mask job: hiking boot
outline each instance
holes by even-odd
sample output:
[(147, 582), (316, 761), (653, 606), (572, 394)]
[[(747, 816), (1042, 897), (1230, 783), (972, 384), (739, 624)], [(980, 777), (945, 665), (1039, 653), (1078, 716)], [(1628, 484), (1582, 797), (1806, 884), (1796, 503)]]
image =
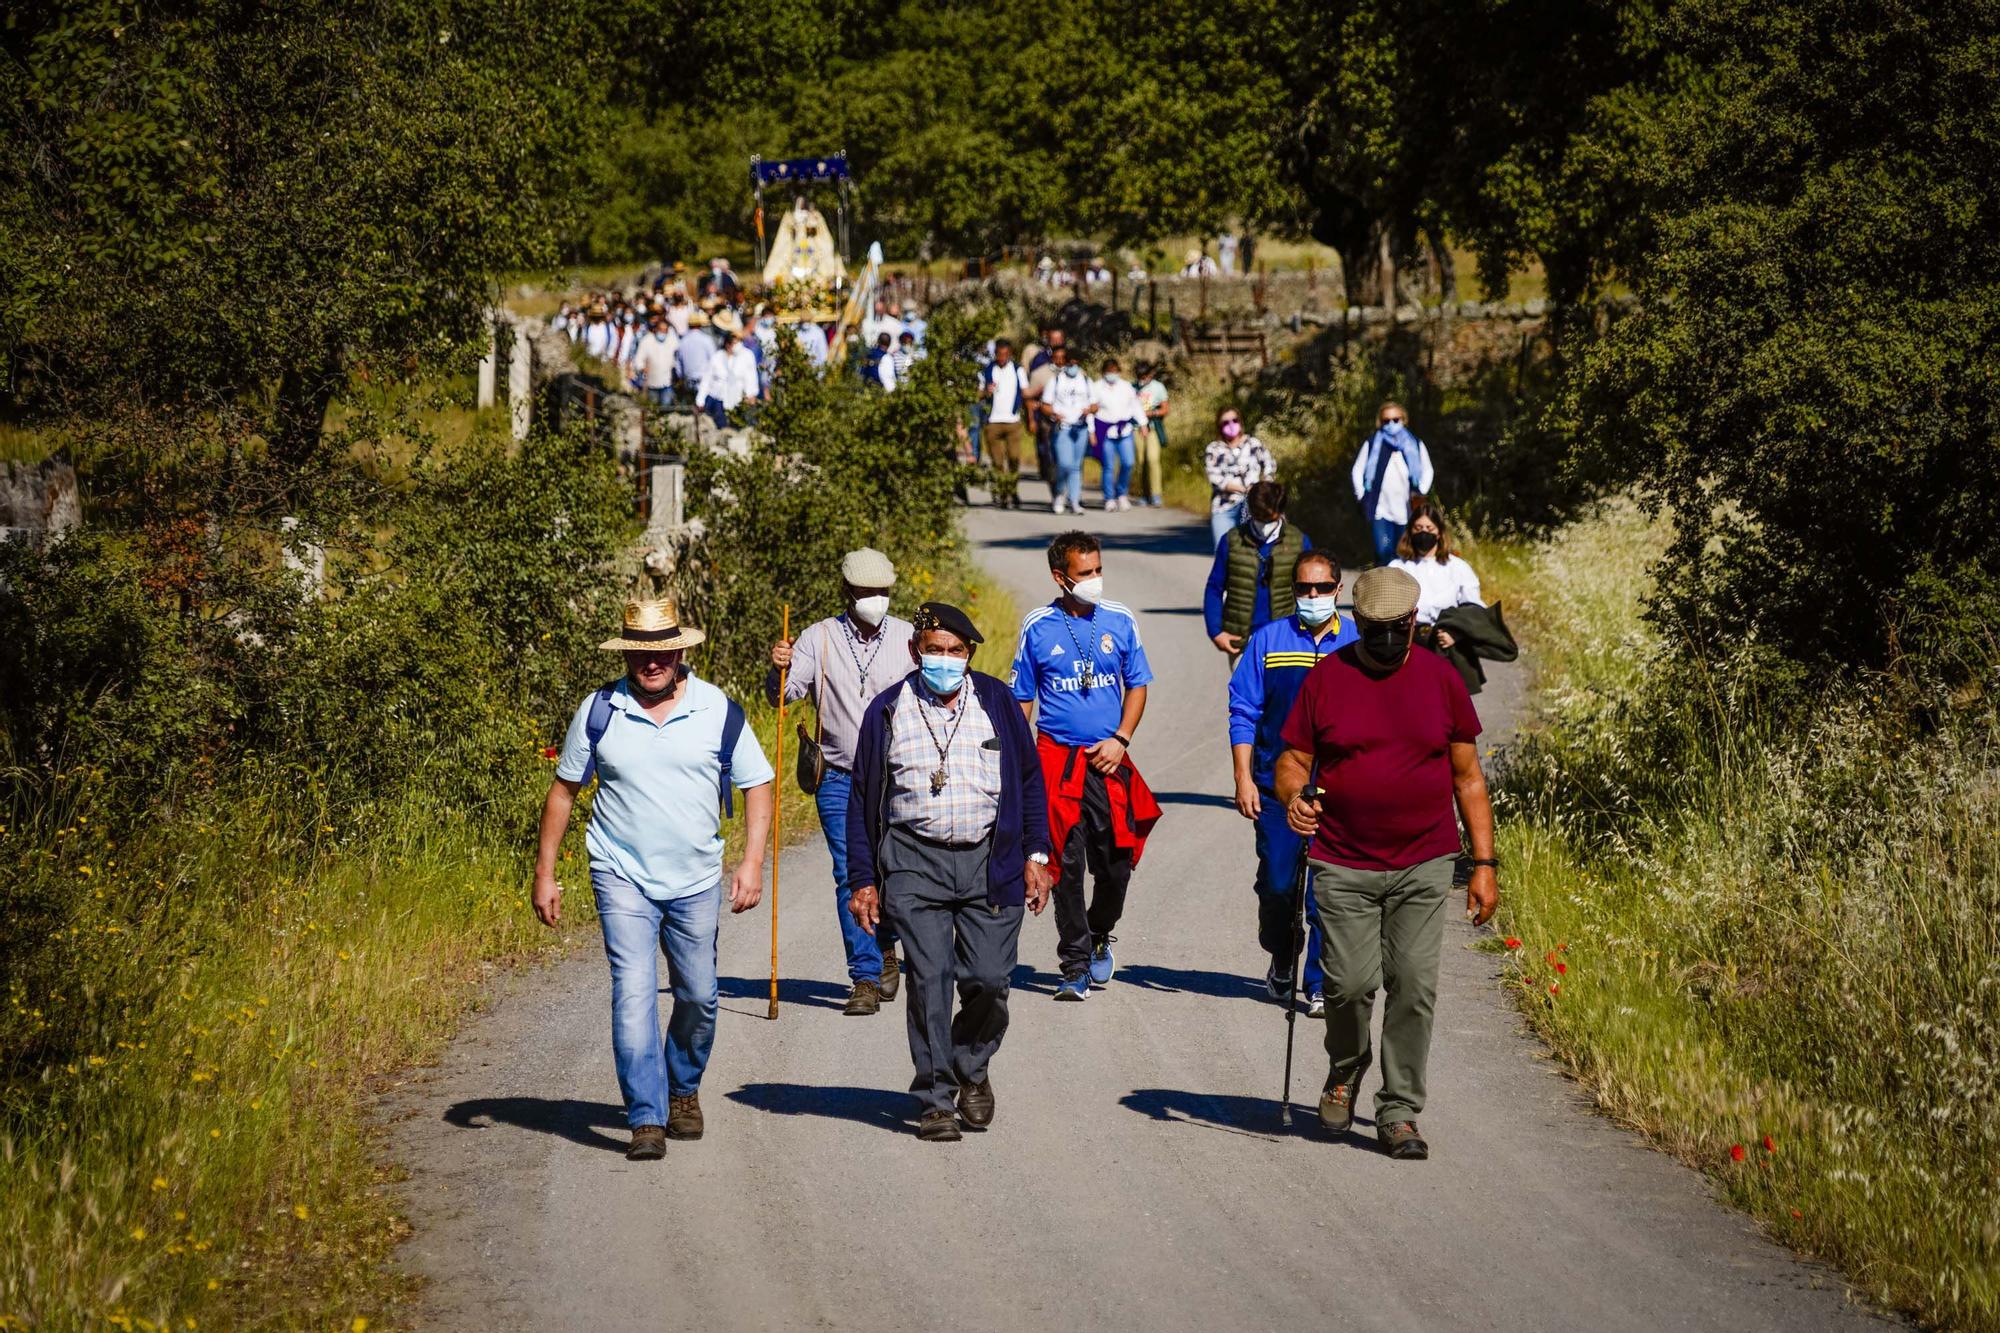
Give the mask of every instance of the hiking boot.
[(917, 1133), (920, 1140), (932, 1142), (959, 1142), (962, 1137), (956, 1114), (951, 1110), (934, 1108), (924, 1112), (919, 1122)]
[(958, 1113), (968, 1128), (984, 1129), (992, 1123), (996, 1106), (994, 1093), (990, 1081), (983, 1079), (977, 1082), (965, 1085), (960, 1088), (957, 1099)]
[(1115, 937), (1106, 934), (1096, 937), (1088, 965), (1088, 974), (1091, 986), (1097, 990), (1107, 986), (1115, 971), (1115, 961), (1110, 945)]
[(684, 1096), (669, 1096), (669, 1116), (664, 1136), (677, 1141), (689, 1141), (701, 1139), (704, 1131), (704, 1120), (697, 1093)]
[(1414, 1121), (1395, 1121), (1382, 1126), (1378, 1131), (1378, 1139), (1383, 1149), (1391, 1158), (1399, 1160), (1423, 1160), (1428, 1158), (1428, 1145), (1421, 1135)]
[(1292, 996), (1294, 988), (1294, 979), (1291, 975), (1279, 972), (1278, 963), (1274, 960), (1267, 969), (1265, 984), (1269, 995), (1273, 1000), (1283, 1002)]
[(883, 1002), (893, 1001), (898, 994), (901, 979), (899, 959), (893, 947), (883, 949), (882, 959), (882, 967), (878, 983), (880, 998)]
[(664, 1157), (666, 1149), (666, 1131), (663, 1126), (650, 1124), (635, 1127), (632, 1131), (630, 1145), (625, 1153), (629, 1161), (654, 1161)]
[(853, 983), (852, 990), (844, 1008), (844, 1014), (850, 1016), (878, 1014), (883, 993), (878, 982), (866, 978)]
[(1073, 975), (1065, 976), (1059, 984), (1053, 997), (1056, 1001), (1079, 1002), (1087, 998), (1089, 987), (1089, 973), (1079, 972)]
[(1324, 1128), (1335, 1134), (1345, 1134), (1352, 1126), (1355, 1100), (1360, 1080), (1358, 1072), (1350, 1081), (1343, 1083), (1329, 1082), (1324, 1089), (1318, 1105), (1319, 1118)]

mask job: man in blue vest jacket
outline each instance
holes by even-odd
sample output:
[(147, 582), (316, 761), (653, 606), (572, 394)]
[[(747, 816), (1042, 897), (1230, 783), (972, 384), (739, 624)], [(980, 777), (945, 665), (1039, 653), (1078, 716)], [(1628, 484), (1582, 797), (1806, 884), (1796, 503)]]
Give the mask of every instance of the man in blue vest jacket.
[[(1294, 957), (1292, 890), (1306, 840), (1288, 827), (1283, 803), (1274, 796), (1274, 767), (1284, 747), (1280, 732), (1305, 677), (1321, 659), (1356, 639), (1355, 626), (1340, 619), (1336, 606), (1342, 580), (1338, 564), (1324, 552), (1308, 551), (1296, 557), (1287, 580), (1295, 610), (1291, 616), (1267, 623), (1250, 634), (1230, 680), (1228, 712), (1237, 811), (1256, 825), (1258, 942), (1272, 958), (1265, 981), (1273, 999), (1290, 999)], [(1323, 1015), (1319, 922), (1308, 897), (1309, 938), (1303, 979), (1311, 1016)]]
[[(1025, 910), (1040, 914), (1052, 888), (1046, 795), (1034, 739), (1005, 682), (969, 669), (970, 656), (983, 637), (961, 609), (926, 602), (913, 617), (912, 674), (874, 698), (859, 727), (847, 828), (852, 915), (871, 934), (886, 913), (904, 944), (908, 1036), (915, 1072), (911, 1087), (922, 1103), (918, 1133), (925, 1141), (957, 1141), (960, 1120), (981, 1130), (992, 1123), (996, 1102), (987, 1069), (1008, 1026), (1008, 995)], [(951, 1014), (955, 988), (960, 1012)]]

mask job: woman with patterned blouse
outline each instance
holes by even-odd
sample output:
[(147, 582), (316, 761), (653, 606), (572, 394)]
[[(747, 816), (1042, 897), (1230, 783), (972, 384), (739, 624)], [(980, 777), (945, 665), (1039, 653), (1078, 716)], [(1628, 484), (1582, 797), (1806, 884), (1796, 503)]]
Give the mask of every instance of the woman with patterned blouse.
[(1216, 544), (1245, 518), (1245, 498), (1250, 487), (1259, 481), (1275, 479), (1277, 470), (1274, 457), (1256, 436), (1245, 434), (1240, 414), (1234, 408), (1225, 408), (1218, 414), (1218, 438), (1210, 442), (1206, 449), (1205, 468), (1211, 487), (1211, 541)]

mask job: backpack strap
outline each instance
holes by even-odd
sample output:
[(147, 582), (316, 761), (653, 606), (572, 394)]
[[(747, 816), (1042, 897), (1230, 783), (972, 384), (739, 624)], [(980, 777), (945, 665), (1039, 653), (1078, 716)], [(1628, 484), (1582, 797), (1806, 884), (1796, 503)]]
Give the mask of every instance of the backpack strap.
[(718, 755), (720, 799), (726, 817), (734, 817), (733, 791), (733, 753), (746, 723), (744, 711), (733, 699), (728, 699)]
[(579, 781), (580, 786), (588, 786), (595, 776), (597, 765), (597, 747), (608, 728), (612, 712), (611, 700), (619, 681), (612, 681), (599, 689), (592, 698), (586, 721), (585, 733), (588, 745), (588, 756), (585, 769)]

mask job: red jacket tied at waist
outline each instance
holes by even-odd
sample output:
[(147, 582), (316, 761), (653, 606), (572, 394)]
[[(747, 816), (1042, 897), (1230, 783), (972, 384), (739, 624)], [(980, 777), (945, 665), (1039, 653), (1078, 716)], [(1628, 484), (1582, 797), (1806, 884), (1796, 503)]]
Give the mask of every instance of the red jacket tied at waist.
[[(1050, 837), (1056, 863), (1060, 864), (1068, 833), (1081, 821), (1083, 793), (1088, 764), (1085, 748), (1067, 746), (1044, 735), (1038, 735), (1037, 746), (1048, 796)], [(1143, 852), (1146, 839), (1163, 813), (1148, 785), (1127, 756), (1116, 771), (1104, 778), (1115, 846), (1130, 850), (1135, 867)]]

